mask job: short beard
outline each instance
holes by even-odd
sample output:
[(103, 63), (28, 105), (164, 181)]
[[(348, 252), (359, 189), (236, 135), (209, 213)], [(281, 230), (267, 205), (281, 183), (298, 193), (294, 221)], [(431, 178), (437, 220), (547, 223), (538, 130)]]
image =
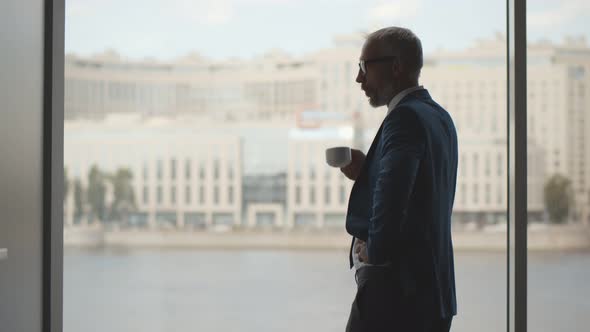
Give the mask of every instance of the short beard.
[(374, 98), (372, 97), (369, 98), (369, 103), (372, 107), (376, 108), (387, 105), (391, 100), (394, 97), (393, 92), (393, 85), (389, 84), (376, 92)]

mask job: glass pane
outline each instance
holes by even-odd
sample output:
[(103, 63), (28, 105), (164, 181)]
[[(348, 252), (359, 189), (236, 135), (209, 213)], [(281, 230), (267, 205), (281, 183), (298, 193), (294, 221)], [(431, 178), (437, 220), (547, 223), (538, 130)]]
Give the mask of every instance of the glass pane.
[(503, 331), (506, 325), (506, 72), (505, 3), (486, 1), (453, 1), (442, 4), (433, 0), (403, 4), (369, 0), (349, 0), (334, 13), (336, 2), (238, 0), (102, 1), (74, 0), (67, 1), (65, 83), (65, 165), (70, 186), (65, 199), (64, 331), (302, 331), (344, 331), (356, 289), (353, 272), (348, 269), (349, 236), (344, 226), (352, 182), (325, 163), (325, 148), (346, 145), (366, 152), (387, 112), (386, 108), (372, 109), (355, 79), (365, 34), (392, 23), (410, 28), (421, 38), (425, 56), (420, 82), (454, 119), (459, 138), (459, 171), (452, 223), (459, 313), (453, 323), (453, 331)]
[(554, 1), (530, 2), (527, 14), (528, 27), (527, 69), (528, 81), (527, 85), (528, 167), (528, 318), (530, 331), (585, 331), (590, 324), (590, 305), (588, 301), (590, 293), (590, 217), (590, 46), (587, 41), (590, 31), (587, 21), (590, 8), (586, 2), (568, 0)]
[[(506, 93), (507, 87), (506, 70), (505, 3), (479, 2), (470, 4), (477, 12), (486, 12), (484, 23), (462, 22), (462, 26), (483, 26), (470, 38), (458, 26), (453, 38), (465, 38), (465, 46), (432, 52), (422, 72), (422, 81), (435, 100), (451, 114), (458, 132), (459, 146), (459, 165), (453, 216), (453, 241), (455, 249), (455, 260), (458, 314), (453, 323), (452, 331), (504, 331), (506, 327), (506, 288), (507, 262), (506, 258), (507, 214), (507, 160)], [(450, 10), (465, 10), (454, 7)], [(490, 31), (499, 31), (494, 35)]]

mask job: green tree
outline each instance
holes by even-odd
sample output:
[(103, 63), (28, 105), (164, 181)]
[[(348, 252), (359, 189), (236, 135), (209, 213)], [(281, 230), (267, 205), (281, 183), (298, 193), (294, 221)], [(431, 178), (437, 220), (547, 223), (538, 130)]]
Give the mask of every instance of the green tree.
[(546, 183), (544, 189), (544, 200), (545, 206), (550, 218), (551, 222), (556, 223), (564, 223), (569, 215), (573, 202), (573, 192), (571, 182), (567, 177), (559, 174), (554, 174)]
[(84, 215), (84, 206), (86, 202), (85, 195), (80, 179), (76, 178), (73, 183), (74, 205), (74, 219), (76, 220), (80, 220)]
[(113, 188), (113, 201), (110, 208), (110, 214), (112, 219), (117, 220), (126, 220), (129, 213), (136, 210), (135, 194), (132, 185), (133, 175), (130, 169), (124, 168), (120, 168), (110, 178)]
[(106, 214), (106, 177), (104, 173), (94, 164), (89, 171), (88, 178), (87, 198), (90, 208), (91, 220), (94, 220), (96, 218), (101, 221), (105, 220)]

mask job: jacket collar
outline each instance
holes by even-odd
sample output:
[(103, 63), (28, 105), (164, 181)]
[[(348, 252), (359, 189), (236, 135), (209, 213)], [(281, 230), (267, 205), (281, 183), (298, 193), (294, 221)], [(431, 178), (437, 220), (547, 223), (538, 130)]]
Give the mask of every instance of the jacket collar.
[(389, 102), (388, 107), (387, 115), (389, 115), (402, 100), (408, 95), (412, 93), (420, 90), (424, 90), (423, 86), (421, 85), (419, 86), (411, 87), (404, 90), (400, 92), (392, 98), (393, 99)]

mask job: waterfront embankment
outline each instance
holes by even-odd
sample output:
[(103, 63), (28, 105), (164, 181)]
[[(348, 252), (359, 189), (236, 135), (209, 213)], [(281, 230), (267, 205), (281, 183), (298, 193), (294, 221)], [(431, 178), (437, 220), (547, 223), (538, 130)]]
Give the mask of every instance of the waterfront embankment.
[[(77, 225), (64, 228), (64, 246), (69, 247), (112, 247), (135, 248), (180, 248), (225, 249), (318, 250), (331, 249), (347, 249), (350, 244), (350, 236), (344, 232), (310, 230), (293, 230), (289, 231), (265, 230), (213, 231), (194, 231), (171, 229), (159, 230), (106, 228), (100, 225)], [(576, 224), (566, 225), (558, 225), (534, 224), (529, 226), (528, 237), (528, 250), (590, 250), (590, 227)], [(456, 250), (478, 250), (501, 251), (506, 250), (507, 242), (506, 227), (489, 227), (484, 229), (470, 230), (458, 230), (453, 232), (453, 242)]]

